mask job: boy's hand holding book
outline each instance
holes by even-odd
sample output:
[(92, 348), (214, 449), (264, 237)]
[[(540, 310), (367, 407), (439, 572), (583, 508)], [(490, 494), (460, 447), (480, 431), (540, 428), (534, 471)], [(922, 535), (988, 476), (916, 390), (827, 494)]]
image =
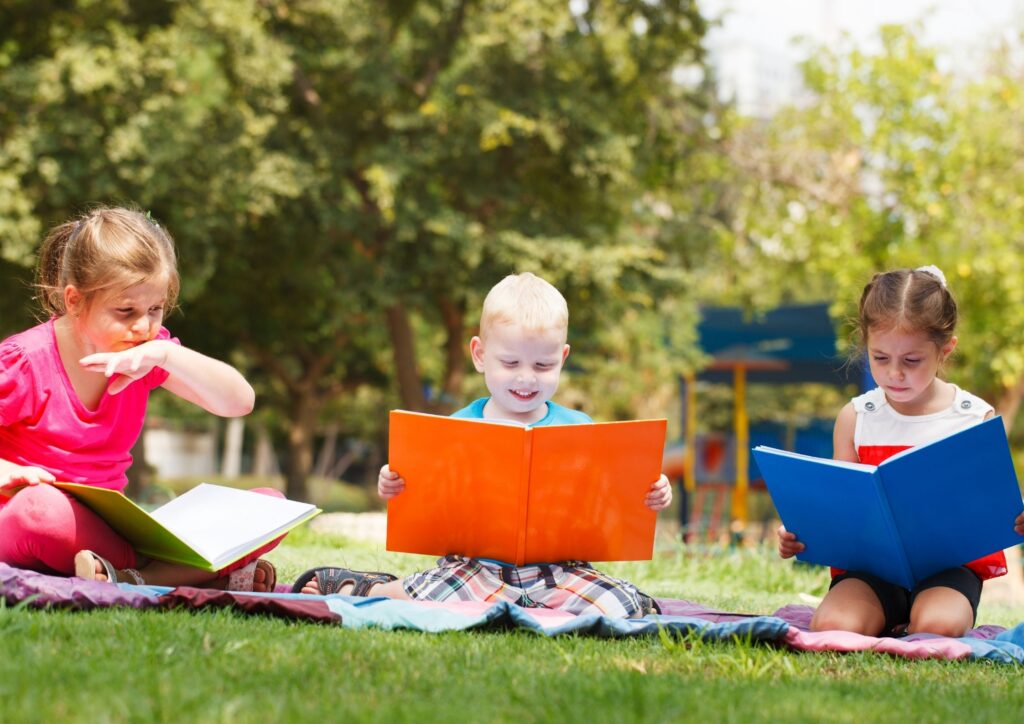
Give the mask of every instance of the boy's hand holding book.
[(396, 496), (404, 490), (405, 486), (405, 480), (397, 472), (391, 471), (387, 463), (381, 469), (378, 479), (378, 496), (385, 500), (388, 500)]
[(658, 480), (653, 483), (645, 498), (644, 504), (648, 508), (656, 512), (668, 507), (672, 501), (672, 491), (670, 482), (663, 473)]

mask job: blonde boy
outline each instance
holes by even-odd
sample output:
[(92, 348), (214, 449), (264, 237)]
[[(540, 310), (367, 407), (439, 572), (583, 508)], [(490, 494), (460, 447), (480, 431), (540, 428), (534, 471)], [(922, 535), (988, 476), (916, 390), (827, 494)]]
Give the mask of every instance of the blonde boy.
[[(516, 421), (530, 426), (592, 423), (588, 415), (550, 401), (557, 390), (561, 371), (570, 349), (567, 343), (568, 311), (565, 299), (555, 287), (531, 273), (507, 276), (486, 295), (480, 322), (480, 335), (472, 338), (470, 348), (475, 369), (483, 375), (489, 395), (454, 413), (453, 417)], [(599, 614), (622, 617), (638, 617), (657, 610), (653, 600), (629, 582), (608, 576), (580, 561), (542, 562), (521, 566), (490, 560), (448, 554), (433, 568), (398, 580), (392, 575), (328, 567), (309, 570), (296, 581), (295, 590), (310, 593), (339, 593), (437, 601), (451, 600), (508, 601), (522, 606), (557, 609), (577, 614)], [(673, 494), (664, 475), (650, 487), (644, 505), (656, 511), (669, 506)], [(405, 481), (385, 464), (378, 478), (378, 493), (386, 500), (403, 492)]]

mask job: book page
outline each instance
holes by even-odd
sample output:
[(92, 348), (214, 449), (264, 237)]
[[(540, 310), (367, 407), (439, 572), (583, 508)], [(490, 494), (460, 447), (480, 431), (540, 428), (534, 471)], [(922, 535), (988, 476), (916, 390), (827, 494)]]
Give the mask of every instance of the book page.
[(179, 537), (217, 567), (218, 563), (229, 558), (234, 559), (276, 537), (293, 525), (298, 520), (314, 516), (317, 511), (315, 505), (268, 496), (254, 492), (203, 483), (152, 512), (151, 517)]
[(869, 473), (873, 472), (877, 466), (861, 463), (817, 457), (775, 448), (768, 446), (755, 446), (754, 450), (762, 451), (776, 455), (782, 456), (795, 459), (808, 461), (824, 465), (861, 471)]

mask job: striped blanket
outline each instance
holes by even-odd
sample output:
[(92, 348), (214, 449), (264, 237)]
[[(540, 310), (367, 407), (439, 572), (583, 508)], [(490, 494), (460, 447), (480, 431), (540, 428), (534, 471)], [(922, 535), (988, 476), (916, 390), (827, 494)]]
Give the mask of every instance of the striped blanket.
[(518, 627), (546, 636), (582, 634), (608, 638), (657, 635), (663, 630), (680, 635), (697, 635), (706, 640), (755, 640), (799, 650), (849, 652), (871, 650), (904, 658), (984, 660), (1009, 664), (1024, 664), (1024, 622), (1010, 629), (996, 626), (979, 626), (960, 639), (921, 634), (897, 638), (869, 637), (841, 631), (810, 632), (808, 628), (813, 608), (799, 605), (786, 606), (767, 616), (718, 611), (693, 602), (676, 599), (658, 599), (663, 613), (631, 621), (600, 616), (576, 616), (555, 611), (523, 608), (507, 603), (429, 603), (336, 595), (323, 597), (283, 592), (250, 594), (181, 587), (175, 588), (99, 583), (80, 579), (49, 576), (0, 564), (0, 595), (8, 604), (83, 610), (104, 607), (217, 609), (230, 608), (244, 614), (259, 614), (338, 625), (343, 628), (408, 629), (427, 632)]

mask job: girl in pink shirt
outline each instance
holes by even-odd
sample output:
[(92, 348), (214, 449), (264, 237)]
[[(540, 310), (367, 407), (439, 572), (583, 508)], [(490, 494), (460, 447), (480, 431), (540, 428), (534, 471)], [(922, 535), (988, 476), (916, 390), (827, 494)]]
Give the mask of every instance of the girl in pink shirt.
[(267, 590), (274, 586), (274, 567), (257, 556), (276, 545), (277, 540), (219, 574), (138, 557), (132, 547), (87, 507), (48, 483), (64, 480), (123, 491), (127, 483), (126, 471), (133, 460), (129, 451), (141, 432), (150, 391), (161, 386), (216, 415), (231, 417), (251, 412), (255, 392), (235, 368), (184, 347), (161, 326), (165, 312), (173, 307), (180, 286), (173, 242), (164, 229), (139, 212), (120, 208), (102, 208), (55, 228), (44, 241), (40, 253), (38, 279), (41, 303), (51, 319), (0, 342), (0, 562), (28, 569), (101, 580), (114, 578), (158, 585), (188, 585)]

